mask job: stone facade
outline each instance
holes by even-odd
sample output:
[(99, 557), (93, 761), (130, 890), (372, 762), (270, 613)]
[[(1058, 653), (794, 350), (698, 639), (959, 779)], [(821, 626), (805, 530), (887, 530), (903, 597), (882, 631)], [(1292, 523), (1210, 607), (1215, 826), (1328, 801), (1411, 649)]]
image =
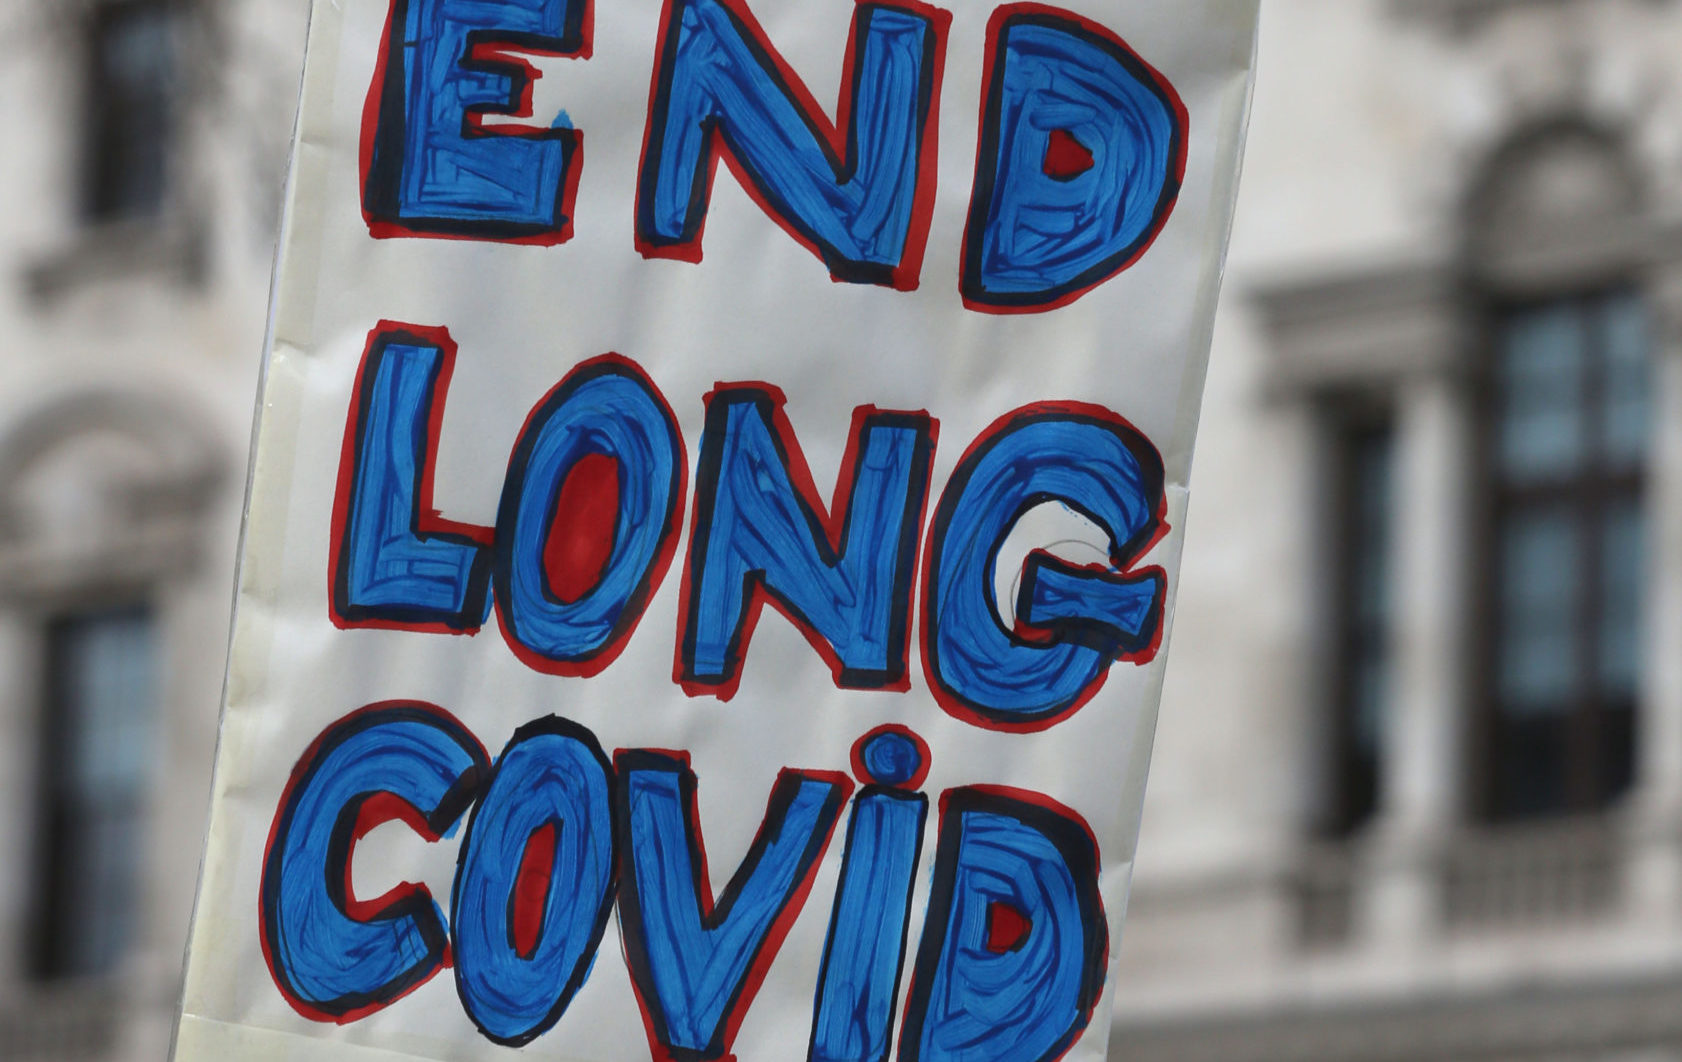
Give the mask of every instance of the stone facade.
[[(1306, 0), (1265, 4), (1251, 141), (1206, 400), (1175, 635), (1123, 955), (1116, 1059), (1682, 1059), (1682, 802), (1678, 796), (1682, 722), (1682, 551), (1682, 359), (1676, 312), (1682, 85), (1669, 58), (1682, 40), (1682, 5), (1644, 0)], [(1608, 290), (1626, 291), (1646, 308), (1651, 413), (1640, 499), (1647, 546), (1640, 588), (1641, 644), (1630, 785), (1580, 814), (1509, 820), (1488, 811), (1488, 670), (1495, 634), (1486, 595), (1498, 555), (1490, 540), (1491, 362), (1504, 315)], [(1376, 410), (1392, 440), (1385, 682), (1375, 811), (1353, 831), (1330, 836), (1315, 826), (1336, 785), (1329, 742), (1344, 635), (1336, 599), (1339, 428), (1353, 409)]]
[[(163, 1059), (167, 1050), (207, 805), (248, 439), (264, 325), (268, 273), (305, 20), (300, 4), (170, 1), (168, 171), (161, 196), (137, 209), (98, 211), (87, 203), (88, 130), (103, 106), (93, 75), (100, 5), (88, 0), (6, 0), (1, 4), (0, 137), (10, 146), (0, 153), (0, 335), (0, 749), (0, 1059)], [(144, 616), (155, 689), (114, 695), (145, 716), (118, 732), (143, 746), (144, 755), (102, 759), (146, 766), (122, 794), (136, 804), (133, 856), (121, 856), (112, 893), (130, 898), (111, 958), (68, 964), (75, 974), (46, 976), (39, 939), (53, 886), (44, 874), (55, 768), (58, 648), (73, 625), (126, 614)]]

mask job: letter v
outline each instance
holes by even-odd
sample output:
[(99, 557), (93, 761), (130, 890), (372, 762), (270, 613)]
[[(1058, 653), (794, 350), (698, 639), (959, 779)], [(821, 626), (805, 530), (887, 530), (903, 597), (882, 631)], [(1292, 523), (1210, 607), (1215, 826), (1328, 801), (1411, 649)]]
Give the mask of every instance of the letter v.
[(851, 780), (840, 774), (784, 769), (773, 787), (761, 828), (734, 876), (714, 903), (695, 804), (697, 781), (685, 754), (623, 749), (614, 756), (620, 785), (615, 816), (622, 845), (620, 920), (626, 958), (655, 1059), (665, 1062), (698, 1062), (726, 1057), (739, 1024), (804, 900), (851, 790)]

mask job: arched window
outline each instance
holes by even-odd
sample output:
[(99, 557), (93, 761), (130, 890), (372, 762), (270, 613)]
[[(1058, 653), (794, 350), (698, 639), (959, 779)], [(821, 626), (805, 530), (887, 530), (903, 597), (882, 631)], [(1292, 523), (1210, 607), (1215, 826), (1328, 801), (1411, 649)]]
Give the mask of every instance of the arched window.
[(164, 749), (164, 609), (159, 590), (193, 564), (203, 511), (220, 477), (220, 451), (192, 412), (150, 395), (87, 391), (46, 404), (0, 433), (0, 601), (29, 635), (20, 683), (35, 702), (34, 782), (25, 971), (38, 981), (113, 975), (140, 937), (147, 829)]
[(1649, 432), (1649, 337), (1639, 276), (1620, 247), (1639, 210), (1639, 189), (1613, 139), (1587, 126), (1560, 122), (1517, 138), (1497, 156), (1475, 200), (1473, 265), (1486, 310), (1482, 432), (1483, 521), (1481, 639), (1481, 784), (1473, 787), (1487, 819), (1506, 820), (1600, 810), (1628, 789), (1633, 777), (1636, 703), (1641, 667), (1641, 591), (1646, 551), (1643, 491)]

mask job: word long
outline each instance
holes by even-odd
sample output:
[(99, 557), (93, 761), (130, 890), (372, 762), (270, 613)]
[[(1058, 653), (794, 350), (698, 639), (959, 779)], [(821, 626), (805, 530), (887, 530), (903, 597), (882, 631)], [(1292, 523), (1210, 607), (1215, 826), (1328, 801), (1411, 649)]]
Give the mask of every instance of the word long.
[[(262, 876), (260, 936), (273, 980), (296, 1010), (315, 1021), (347, 1023), (387, 1006), (452, 965), (461, 1005), (482, 1035), (501, 1045), (523, 1046), (556, 1025), (589, 974), (616, 902), (624, 953), (655, 1059), (700, 1062), (728, 1057), (736, 1030), (804, 901), (854, 785), (843, 773), (784, 769), (772, 789), (759, 832), (729, 883), (714, 899), (696, 806), (697, 779), (683, 753), (622, 749), (610, 761), (591, 732), (563, 718), (543, 718), (520, 728), (494, 764), (462, 724), (434, 706), (391, 702), (362, 709), (330, 727), (301, 758), (276, 814)], [(906, 1000), (897, 1058), (904, 1062), (994, 1057), (1041, 1062), (1059, 1057), (1087, 1026), (1105, 977), (1108, 931), (1098, 885), (1100, 852), (1079, 815), (1039, 794), (976, 785), (944, 791), (924, 927)], [(853, 768), (863, 786), (851, 804), (839, 880), (814, 997), (810, 1062), (886, 1062), (889, 1052), (929, 797), (917, 791), (928, 771), (928, 748), (913, 733), (892, 725), (870, 732), (853, 747)], [(354, 897), (350, 870), (357, 841), (380, 823), (400, 819), (431, 842), (450, 835), (466, 816), (447, 920), (424, 886), (406, 883), (374, 901)]]
[[(456, 348), (444, 330), (383, 322), (370, 334), (348, 419), (331, 532), (330, 610), (337, 625), (472, 634), (496, 611), (500, 631), (517, 657), (536, 670), (563, 676), (597, 675), (621, 653), (675, 554), (687, 474), (684, 442), (669, 406), (652, 381), (630, 360), (610, 355), (579, 364), (532, 410), (514, 446), (493, 528), (443, 521), (432, 506), (432, 470)], [(1039, 402), (1003, 416), (971, 443), (944, 489), (921, 550), (921, 656), (934, 693), (946, 711), (979, 727), (1024, 732), (1052, 727), (1091, 700), (1116, 659), (1150, 660), (1160, 642), (1167, 575), (1159, 567), (1130, 568), (1165, 532), (1163, 466), (1154, 446), (1125, 420), (1101, 406)], [(938, 425), (927, 413), (858, 408), (831, 507), (820, 500), (777, 389), (761, 382), (721, 385), (707, 396), (676, 641), (674, 680), (691, 695), (733, 696), (762, 606), (768, 603), (799, 627), (843, 689), (908, 690), (909, 620)], [(996, 554), (1022, 514), (1047, 502), (1060, 502), (1100, 527), (1109, 538), (1110, 567), (1073, 565), (1040, 550), (1029, 555), (1022, 574), (1013, 630), (1000, 620), (994, 593)]]
[[(699, 262), (713, 176), (721, 157), (765, 214), (823, 261), (836, 281), (916, 289), (935, 197), (938, 105), (949, 13), (920, 3), (860, 2), (845, 50), (848, 63), (833, 124), (769, 42), (741, 0), (665, 0), (634, 204), (634, 243), (644, 256)], [(1185, 177), (1188, 112), (1170, 83), (1109, 30), (1070, 12), (1020, 2), (999, 7), (989, 22), (977, 161), (962, 252), (960, 293), (969, 308), (992, 313), (1039, 312), (1065, 304), (1138, 261), (1166, 223)], [(584, 157), (584, 135), (562, 111), (552, 126), (485, 122), (486, 117), (532, 118), (532, 82), (540, 74), (520, 53), (590, 58), (592, 47), (589, 0), (393, 0), (362, 129), (363, 211), (375, 236), (430, 236), (558, 245), (572, 236), (575, 194)]]

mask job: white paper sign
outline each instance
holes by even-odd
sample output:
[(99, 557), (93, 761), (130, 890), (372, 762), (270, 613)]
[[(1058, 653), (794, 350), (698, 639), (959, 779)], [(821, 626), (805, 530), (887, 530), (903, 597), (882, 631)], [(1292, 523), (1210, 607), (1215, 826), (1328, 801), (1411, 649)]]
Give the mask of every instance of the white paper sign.
[(949, 1062), (1100, 1058), (1173, 606), (1189, 466), (1248, 100), (1257, 0), (1070, 0), (1070, 7), (860, 0), (316, 0), (272, 316), (211, 821), (175, 1056), (184, 1060), (576, 1059), (591, 1062)]

